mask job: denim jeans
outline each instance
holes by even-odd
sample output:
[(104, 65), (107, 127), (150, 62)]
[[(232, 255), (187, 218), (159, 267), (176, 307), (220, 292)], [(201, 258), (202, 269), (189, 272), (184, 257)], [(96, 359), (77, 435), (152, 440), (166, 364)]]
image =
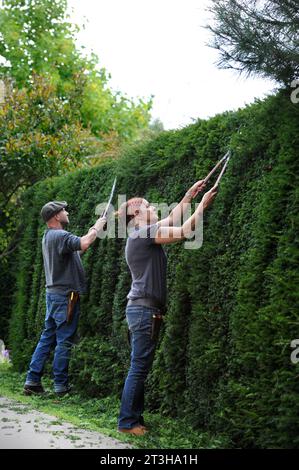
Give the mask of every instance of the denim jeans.
[(126, 311), (126, 316), (131, 338), (131, 363), (125, 383), (121, 400), (121, 405), (118, 423), (118, 428), (130, 429), (139, 424), (143, 424), (143, 419), (142, 414), (144, 410), (144, 383), (153, 362), (156, 342), (151, 339), (152, 327), (152, 316), (157, 310), (156, 308), (134, 305), (136, 306), (127, 306)]
[(55, 347), (53, 364), (54, 388), (56, 392), (62, 392), (68, 390), (68, 369), (71, 350), (78, 324), (80, 309), (79, 301), (75, 304), (73, 316), (71, 323), (66, 324), (68, 299), (67, 295), (52, 293), (46, 293), (46, 310), (45, 327), (35, 350), (33, 354), (27, 375), (25, 385), (37, 385), (41, 384), (41, 380), (45, 363), (51, 351)]

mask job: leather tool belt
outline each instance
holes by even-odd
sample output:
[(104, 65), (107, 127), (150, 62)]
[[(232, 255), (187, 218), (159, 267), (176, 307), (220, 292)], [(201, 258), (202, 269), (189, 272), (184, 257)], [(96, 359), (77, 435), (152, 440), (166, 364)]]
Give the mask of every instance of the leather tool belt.
[(79, 293), (74, 291), (73, 291), (68, 294), (68, 298), (67, 317), (67, 322), (68, 324), (72, 322), (74, 310), (75, 306), (79, 299)]

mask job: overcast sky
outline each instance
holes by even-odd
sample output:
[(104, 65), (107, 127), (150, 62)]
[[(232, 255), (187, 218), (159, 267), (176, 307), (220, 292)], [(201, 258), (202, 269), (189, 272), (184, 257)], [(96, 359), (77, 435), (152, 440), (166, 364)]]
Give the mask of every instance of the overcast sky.
[(198, 118), (206, 118), (227, 110), (236, 109), (254, 101), (255, 96), (261, 98), (272, 92), (277, 84), (273, 82), (259, 78), (242, 79), (236, 72), (229, 70), (218, 70), (215, 64), (218, 56), (218, 52), (206, 45), (210, 38), (210, 33), (202, 27), (209, 21), (210, 14), (204, 11), (210, 0), (68, 0), (72, 20), (81, 26), (85, 22), (85, 30), (81, 31), (78, 37), (78, 44), (86, 46), (88, 52), (92, 50), (99, 56), (101, 67), (105, 67), (111, 75), (110, 86), (115, 90), (119, 90), (130, 97), (148, 98), (154, 94), (153, 118), (160, 118), (166, 129), (183, 127)]

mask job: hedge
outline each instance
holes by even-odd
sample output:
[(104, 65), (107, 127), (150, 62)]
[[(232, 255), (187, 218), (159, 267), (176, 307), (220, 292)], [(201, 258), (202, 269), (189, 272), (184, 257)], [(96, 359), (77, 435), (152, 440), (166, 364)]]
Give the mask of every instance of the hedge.
[[(218, 115), (208, 120), (201, 120), (183, 129), (164, 132), (153, 140), (127, 149), (121, 158), (94, 168), (43, 181), (29, 189), (23, 198), (25, 226), (14, 267), (15, 281), (8, 347), (12, 350), (14, 366), (22, 372), (26, 369), (42, 328), (45, 309), (44, 277), (41, 250), (41, 240), (44, 228), (39, 216), (41, 205), (54, 198), (69, 201), (70, 224), (69, 231), (82, 236), (95, 219), (94, 210), (97, 203), (107, 200), (114, 176), (118, 176), (117, 192), (131, 197), (141, 195), (153, 202), (179, 202), (185, 191), (194, 181), (203, 177), (228, 148), (232, 148), (232, 157), (216, 200), (204, 217), (204, 244), (199, 250), (185, 250), (182, 244), (167, 246), (169, 298), (167, 313), (153, 367), (147, 386), (147, 407), (168, 416), (184, 418), (197, 429), (205, 429), (214, 434), (226, 434), (235, 447), (299, 447), (299, 393), (298, 366), (291, 362), (291, 340), (299, 337), (298, 326), (299, 283), (298, 268), (299, 255), (298, 236), (299, 230), (298, 193), (299, 106), (291, 103), (287, 92), (282, 92), (239, 110)], [(105, 239), (96, 241), (83, 257), (88, 279), (88, 293), (82, 301), (82, 312), (78, 336), (71, 362), (71, 377), (80, 393), (92, 396), (120, 395), (129, 361), (125, 315), (126, 296), (130, 285), (130, 277), (124, 258), (125, 239)]]

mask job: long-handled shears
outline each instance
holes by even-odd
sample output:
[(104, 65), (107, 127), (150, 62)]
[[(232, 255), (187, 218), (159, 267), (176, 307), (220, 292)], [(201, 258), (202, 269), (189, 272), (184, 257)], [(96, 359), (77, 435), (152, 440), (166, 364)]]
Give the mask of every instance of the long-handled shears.
[(218, 162), (210, 172), (204, 179), (204, 183), (207, 183), (210, 178), (219, 167), (224, 163), (223, 167), (214, 185), (215, 186), (217, 186), (219, 183), (223, 175), (226, 168), (231, 155), (231, 153), (229, 149), (224, 156), (224, 157), (219, 160)]
[(102, 217), (106, 217), (112, 200), (113, 198), (114, 193), (116, 185), (117, 178), (115, 177), (113, 185), (111, 191), (109, 199), (104, 211), (103, 212), (101, 216)]
[[(206, 184), (210, 178), (219, 167), (223, 164), (222, 170), (221, 171), (215, 183), (214, 182), (214, 187), (216, 187), (219, 183), (224, 173), (231, 155), (231, 151), (229, 149), (226, 154), (220, 159), (214, 167), (204, 179), (203, 181), (205, 185)], [(200, 190), (201, 189), (197, 189), (193, 196), (194, 197), (196, 197)]]

